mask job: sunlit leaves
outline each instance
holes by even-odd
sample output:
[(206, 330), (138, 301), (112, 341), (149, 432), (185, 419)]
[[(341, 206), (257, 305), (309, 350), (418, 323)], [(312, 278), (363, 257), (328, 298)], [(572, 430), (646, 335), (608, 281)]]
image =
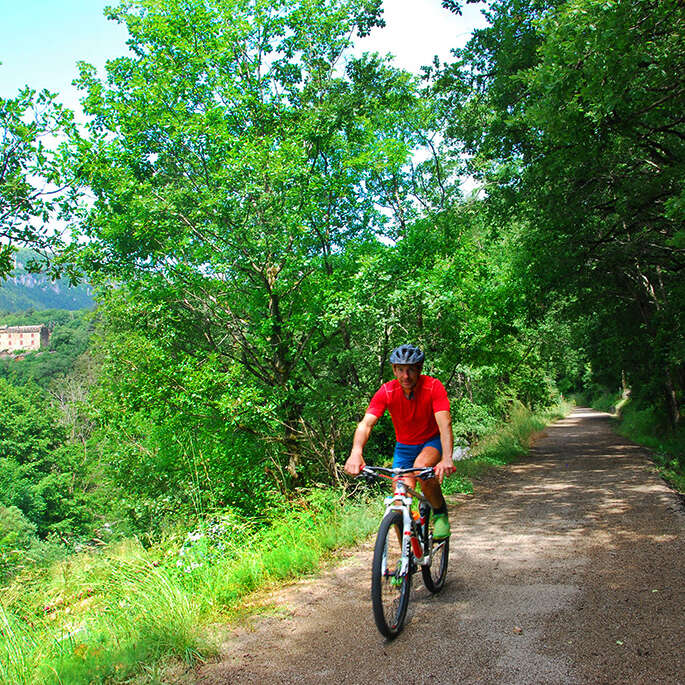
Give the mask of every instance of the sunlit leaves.
[(14, 247), (30, 247), (41, 252), (42, 256), (49, 260), (54, 250), (63, 245), (59, 229), (63, 224), (54, 222), (68, 220), (75, 200), (75, 190), (69, 168), (64, 136), (73, 132), (73, 114), (57, 103), (55, 95), (45, 91), (38, 93), (26, 86), (13, 98), (0, 98), (0, 239), (0, 279), (7, 276), (13, 267), (11, 256)]
[[(647, 2), (501, 0), (490, 5), (492, 26), (477, 33), (460, 56), (462, 61), (441, 77), (449, 105), (455, 108), (455, 122), (449, 133), (474, 153), (473, 168), (488, 182), (489, 204), (504, 226), (513, 214), (524, 219), (519, 266), (535, 316), (561, 295), (570, 294), (591, 335), (589, 346), (597, 368), (604, 368), (617, 384), (622, 371), (648, 394), (667, 397), (672, 421), (677, 419), (678, 378), (683, 358), (682, 312), (684, 299), (680, 273), (685, 265), (685, 254), (678, 242), (683, 220), (681, 208), (685, 131), (683, 127), (684, 15), (682, 2)], [(471, 92), (463, 86), (470, 83), (476, 88)]]

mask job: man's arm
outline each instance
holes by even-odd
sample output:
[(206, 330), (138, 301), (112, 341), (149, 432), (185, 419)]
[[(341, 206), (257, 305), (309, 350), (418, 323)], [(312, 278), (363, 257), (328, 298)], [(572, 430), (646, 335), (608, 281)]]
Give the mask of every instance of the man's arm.
[(378, 420), (378, 417), (367, 412), (364, 417), (355, 430), (351, 452), (344, 466), (345, 471), (351, 475), (358, 475), (361, 470), (365, 465), (363, 457), (363, 450), (367, 442), (372, 429)]
[(450, 475), (456, 471), (452, 457), (453, 449), (453, 435), (451, 417), (450, 411), (439, 411), (434, 414), (439, 429), (442, 449), (442, 455), (441, 459), (435, 467), (435, 472), (439, 482), (442, 482), (443, 478)]

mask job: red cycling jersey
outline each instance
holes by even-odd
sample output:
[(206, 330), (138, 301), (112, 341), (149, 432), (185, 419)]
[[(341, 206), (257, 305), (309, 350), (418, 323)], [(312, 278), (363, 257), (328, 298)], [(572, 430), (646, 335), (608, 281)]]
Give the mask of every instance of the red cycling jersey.
[(375, 394), (371, 400), (367, 412), (380, 418), (386, 409), (389, 410), (398, 442), (411, 445), (422, 444), (440, 432), (434, 414), (439, 411), (449, 411), (450, 405), (445, 388), (439, 380), (430, 376), (420, 375), (417, 384), (412, 393), (411, 398), (406, 398), (397, 379), (384, 384)]

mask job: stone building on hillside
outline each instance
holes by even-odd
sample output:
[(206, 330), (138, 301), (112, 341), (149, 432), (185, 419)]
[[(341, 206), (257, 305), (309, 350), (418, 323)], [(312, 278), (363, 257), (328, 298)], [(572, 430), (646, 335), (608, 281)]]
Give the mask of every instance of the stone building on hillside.
[(46, 325), (30, 325), (28, 326), (0, 326), (0, 352), (31, 351), (43, 348), (47, 348), (49, 341), (50, 334)]

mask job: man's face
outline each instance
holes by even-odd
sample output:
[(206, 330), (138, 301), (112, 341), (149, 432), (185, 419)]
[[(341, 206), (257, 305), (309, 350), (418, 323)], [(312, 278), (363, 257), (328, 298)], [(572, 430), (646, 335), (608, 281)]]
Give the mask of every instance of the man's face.
[(413, 364), (393, 364), (392, 367), (395, 376), (405, 393), (410, 393), (415, 387), (419, 379), (421, 371), (421, 365)]

